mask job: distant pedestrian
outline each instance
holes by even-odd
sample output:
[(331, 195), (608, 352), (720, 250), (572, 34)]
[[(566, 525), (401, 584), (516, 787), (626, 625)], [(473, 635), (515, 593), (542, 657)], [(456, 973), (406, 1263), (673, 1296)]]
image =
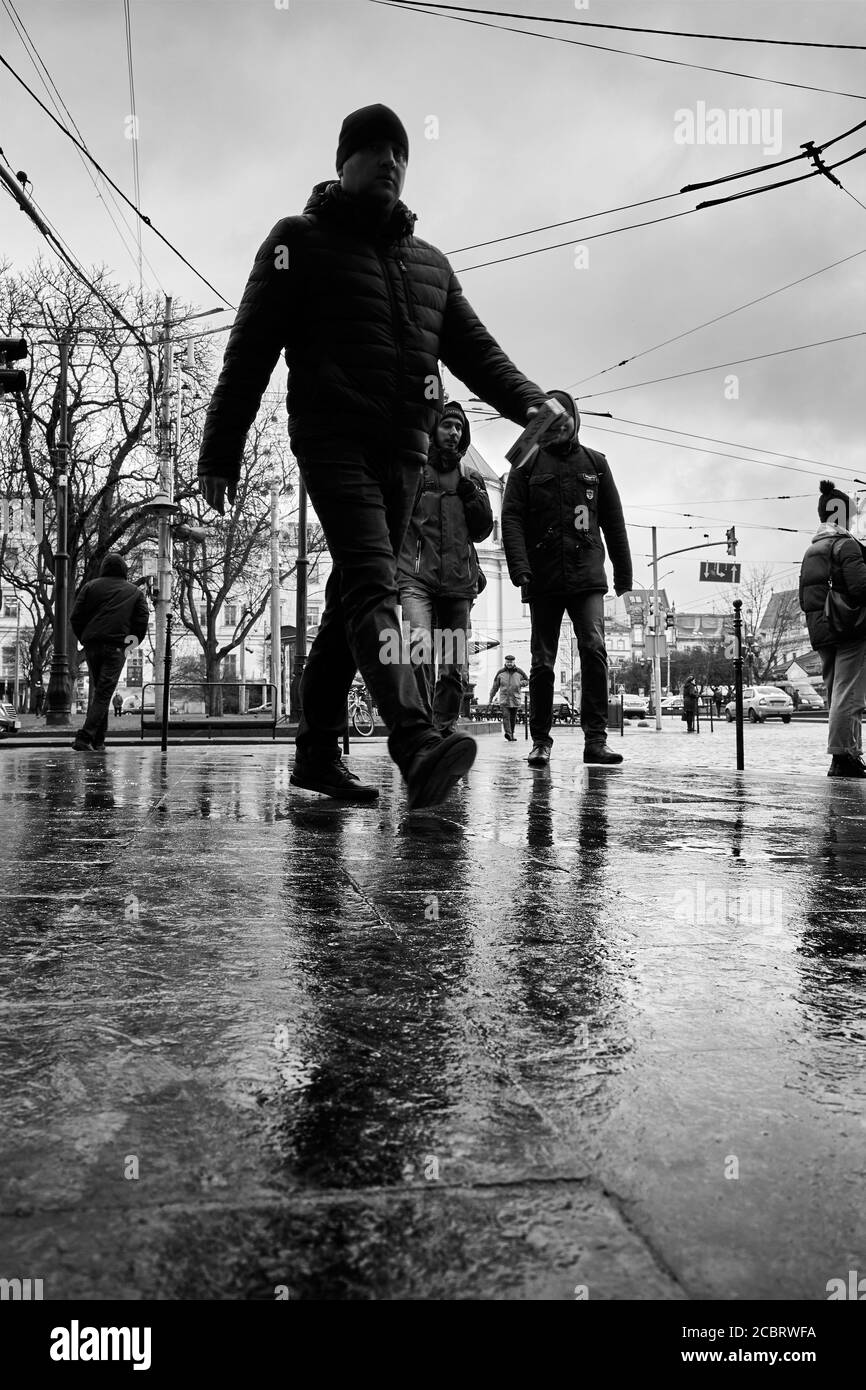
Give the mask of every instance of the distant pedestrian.
[(713, 687), (712, 697), (716, 709), (717, 717), (721, 717), (724, 695), (720, 686)]
[(580, 417), (573, 397), (563, 390), (549, 393), (563, 406), (569, 429), (564, 439), (543, 445), (532, 461), (508, 475), (502, 513), (502, 535), (511, 581), (520, 586), (531, 611), (530, 731), (533, 745), (527, 761), (535, 768), (549, 765), (557, 654), (563, 617), (567, 611), (579, 647), (581, 690), (581, 724), (584, 736), (583, 762), (611, 765), (624, 761), (606, 742), (608, 714), (608, 660), (605, 642), (604, 596), (609, 587), (605, 569), (605, 545), (613, 568), (613, 586), (618, 596), (631, 591), (633, 580), (631, 554), (620, 498), (606, 457), (579, 442)]
[(112, 704), (114, 709), (115, 717), (120, 718), (123, 713), (123, 699), (119, 692), (116, 692), (113, 698)]
[(410, 651), (419, 692), (436, 730), (450, 736), (460, 713), (468, 672), (471, 607), (479, 591), (480, 569), (474, 543), (482, 541), (493, 531), (492, 510), (485, 483), (475, 467), (463, 461), (471, 441), (470, 424), (460, 403), (449, 401), (434, 432), (413, 511), (398, 560), (397, 581), (404, 622), (409, 628)]
[(694, 732), (694, 725), (695, 717), (698, 711), (699, 699), (699, 692), (694, 676), (689, 676), (683, 688), (683, 710), (682, 719), (686, 722), (688, 734)]
[(78, 751), (103, 751), (111, 701), (129, 651), (129, 638), (134, 637), (140, 643), (148, 633), (149, 615), (147, 601), (141, 589), (128, 581), (128, 570), (125, 560), (119, 554), (109, 553), (103, 561), (99, 578), (84, 584), (77, 596), (70, 618), (70, 626), (84, 649), (90, 679), (88, 708), (84, 724), (75, 737), (73, 747)]
[[(851, 510), (850, 497), (835, 488), (831, 481), (821, 481), (818, 508), (820, 524), (804, 556), (799, 579), (799, 603), (806, 616), (812, 646), (822, 661), (822, 677), (826, 685), (829, 711), (827, 752), (831, 755), (830, 777), (866, 778), (866, 768), (862, 755), (862, 717), (866, 703), (866, 560), (863, 547), (848, 529)], [(834, 602), (850, 606), (850, 615), (846, 623), (831, 623), (827, 610)]]
[(504, 736), (507, 741), (515, 741), (515, 729), (518, 709), (520, 705), (522, 689), (528, 678), (521, 668), (516, 667), (514, 655), (505, 655), (505, 665), (495, 674), (488, 703), (493, 704), (495, 695), (498, 691)]
[(41, 680), (37, 680), (34, 689), (34, 713), (41, 716), (44, 702), (45, 693), (43, 684)]

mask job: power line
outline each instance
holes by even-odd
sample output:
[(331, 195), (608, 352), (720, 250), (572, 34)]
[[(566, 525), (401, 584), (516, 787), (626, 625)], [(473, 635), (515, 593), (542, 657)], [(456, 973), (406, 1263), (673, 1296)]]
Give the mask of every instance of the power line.
[(580, 223), (625, 210), (629, 210), (681, 196), (681, 191), (658, 196), (632, 203), (540, 226), (504, 236), (450, 250), (446, 253), (449, 257), (473, 250), (499, 244), (572, 224), (576, 222)]
[[(56, 111), (65, 113), (70, 124), (84, 146), (85, 142), (82, 133), (64, 100), (12, 0), (1, 0), (40, 81)], [(116, 232), (125, 251), (136, 265), (136, 258), (103, 195), (98, 181), (81, 152), (77, 151), (78, 157), (95, 190), (97, 197)], [(130, 236), (135, 239), (135, 235), (112, 189), (107, 187), (108, 195)], [(159, 278), (150, 261), (144, 256), (144, 260), (157, 283), (162, 288)]]
[[(131, 137), (135, 204), (140, 206), (140, 176), (138, 138), (138, 120), (136, 108), (132, 46), (131, 19), (129, 0), (124, 0), (124, 16), (131, 118), (133, 123)], [(141, 265), (142, 256), (141, 237), (141, 225), (139, 221), (137, 228), (138, 261), (139, 271), (139, 285), (140, 291), (142, 278)]]
[(792, 88), (845, 97), (862, 101), (866, 98), (865, 94), (852, 93), (760, 75), (752, 74), (627, 50), (610, 46), (517, 28), (459, 15), (439, 13), (433, 10), (421, 9), (391, 0), (370, 0), (371, 3), (416, 14), (424, 14), (430, 17), (484, 27), (500, 32), (514, 33), (543, 40), (622, 55), (662, 64), (715, 73)]
[(586, 382), (639, 359), (705, 328), (756, 305), (772, 297), (865, 254), (866, 248), (797, 279), (725, 312), (630, 356), (602, 370), (571, 384), (568, 390), (578, 387)]
[[(543, 23), (559, 24), (582, 28), (594, 28), (632, 33), (713, 40), (725, 42), (758, 44), (852, 51), (866, 51), (866, 45), (847, 44), (712, 34), (690, 31), (678, 31), (553, 17), (502, 11), (476, 7), (439, 4), (437, 0), (421, 0), (435, 10), (457, 11)], [(404, 0), (404, 4), (414, 6), (418, 0)]]
[[(822, 465), (816, 470), (798, 468), (789, 464), (780, 464), (758, 459), (748, 458), (744, 456), (722, 453), (718, 451), (680, 443), (670, 440), (657, 440), (645, 435), (624, 431), (614, 430), (593, 424), (587, 426), (588, 429), (621, 437), (639, 438), (666, 447), (676, 447), (695, 452), (763, 466), (769, 466), (783, 471), (800, 473), (810, 477), (820, 477), (822, 473), (826, 473), (829, 465)], [(840, 474), (852, 471), (836, 467), (836, 472)]]
[(576, 399), (591, 399), (599, 395), (615, 394), (624, 391), (683, 378), (736, 365), (742, 365), (779, 356), (862, 337), (865, 331), (859, 332), (766, 353), (743, 359), (739, 359), (695, 369), (612, 389), (606, 392), (600, 391), (589, 393)]
[(214, 293), (229, 307), (236, 310), (236, 306), (226, 299), (206, 277), (199, 272), (192, 264), (134, 203), (127, 196), (110, 177), (86, 148), (71, 132), (45, 105), (38, 96), (20, 76), (6, 59), (0, 53), (0, 63), (28, 93), (50, 119), (63, 133), (87, 158), (103, 177), (135, 213), (172, 252)]
[[(573, 237), (567, 241), (494, 259), (486, 262), (464, 267), (458, 267), (456, 272), (462, 275), (474, 270), (540, 254), (547, 251), (573, 245), (575, 241)], [(581, 243), (610, 236), (625, 231), (655, 225), (691, 215), (698, 210), (691, 208), (678, 213), (671, 214), (660, 218), (632, 224), (580, 237)], [(372, 3), (385, 3), (385, 0), (372, 0)]]
[(803, 456), (797, 456), (756, 446), (744, 445), (738, 442), (701, 435), (695, 432), (679, 430), (668, 427), (658, 426), (645, 422), (637, 422), (621, 417), (614, 417), (617, 423), (622, 423), (634, 425), (638, 427), (658, 430), (691, 438), (697, 438), (713, 443), (720, 443), (736, 448), (745, 448), (757, 453), (766, 453), (779, 458), (790, 459), (796, 462), (811, 463), (820, 469), (835, 466)]

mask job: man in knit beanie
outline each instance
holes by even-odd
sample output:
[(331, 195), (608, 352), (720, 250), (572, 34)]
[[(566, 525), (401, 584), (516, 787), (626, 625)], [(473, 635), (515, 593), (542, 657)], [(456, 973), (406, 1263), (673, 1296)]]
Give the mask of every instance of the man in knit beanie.
[(468, 771), (477, 752), (473, 740), (458, 732), (447, 738), (434, 728), (409, 661), (385, 660), (401, 637), (395, 568), (433, 433), (442, 411), (441, 362), (493, 409), (522, 428), (546, 398), (543, 390), (519, 372), (475, 314), (443, 253), (414, 235), (415, 217), (400, 199), (407, 168), (409, 139), (402, 123), (392, 110), (377, 103), (354, 111), (342, 122), (336, 153), (337, 178), (316, 185), (302, 215), (281, 218), (259, 249), (227, 346), (222, 371), (207, 415), (199, 461), (203, 495), (219, 511), (234, 501), (246, 436), (282, 351), (289, 370), (287, 405), (291, 446), (333, 559), (324, 613), (304, 670), (293, 784), (343, 800), (370, 801), (378, 797), (378, 786), (361, 784), (339, 758), (347, 695), (358, 668), (390, 732), (388, 749), (405, 778), (410, 809), (440, 804)]

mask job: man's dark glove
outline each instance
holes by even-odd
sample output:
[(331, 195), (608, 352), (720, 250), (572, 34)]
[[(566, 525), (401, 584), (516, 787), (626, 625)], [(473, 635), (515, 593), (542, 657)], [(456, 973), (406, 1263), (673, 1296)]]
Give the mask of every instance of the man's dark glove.
[(521, 599), (523, 603), (529, 603), (529, 590), (532, 580), (532, 575), (525, 573), (519, 576), (517, 581), (519, 585), (521, 593)]
[(456, 494), (464, 501), (472, 500), (477, 494), (476, 488), (473, 481), (462, 475), (456, 487)]

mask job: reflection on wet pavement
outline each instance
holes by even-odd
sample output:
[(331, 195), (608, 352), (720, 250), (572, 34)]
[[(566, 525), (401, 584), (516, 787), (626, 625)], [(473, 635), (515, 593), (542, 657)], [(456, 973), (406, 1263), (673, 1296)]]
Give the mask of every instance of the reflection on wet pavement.
[(441, 813), (410, 814), (382, 744), (361, 745), (352, 758), (382, 789), (375, 808), (335, 805), (289, 787), (287, 750), (277, 747), (115, 748), (105, 760), (76, 760), (70, 750), (4, 748), (0, 760), (4, 855), (0, 894), (2, 1055), (1, 1274), (44, 1279), (46, 1297), (274, 1298), (278, 1286), (294, 1298), (574, 1298), (577, 1285), (596, 1298), (825, 1298), (826, 1281), (862, 1264), (863, 1217), (866, 792), (826, 777), (822, 726), (747, 731), (747, 755), (761, 770), (734, 772), (730, 730), (692, 740), (629, 730), (624, 768), (584, 767), (575, 734), (559, 735), (550, 772), (527, 769), (523, 745), (482, 738), (476, 770)]

